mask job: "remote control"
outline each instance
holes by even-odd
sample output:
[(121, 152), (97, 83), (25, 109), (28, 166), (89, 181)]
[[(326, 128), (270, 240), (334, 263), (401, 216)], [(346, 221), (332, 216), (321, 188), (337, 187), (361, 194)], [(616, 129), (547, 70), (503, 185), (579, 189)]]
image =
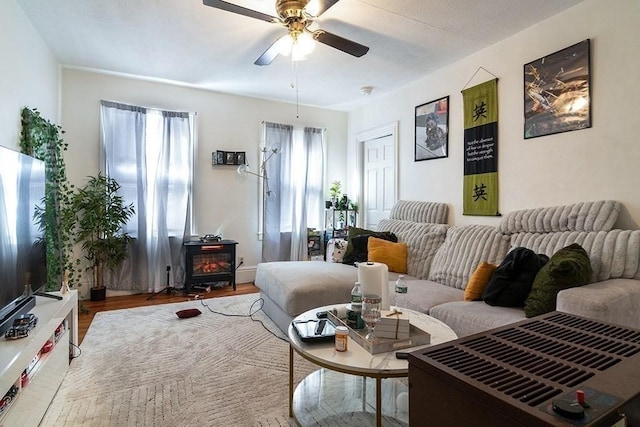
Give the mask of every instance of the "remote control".
[(327, 321), (326, 319), (322, 319), (317, 326), (315, 331), (315, 335), (322, 335), (322, 333), (325, 327)]
[(401, 352), (399, 351), (395, 353), (396, 358), (399, 359), (407, 359), (409, 353), (407, 352)]
[(320, 319), (322, 319), (327, 318), (328, 314), (327, 315), (327, 311), (320, 311), (316, 313), (316, 317)]

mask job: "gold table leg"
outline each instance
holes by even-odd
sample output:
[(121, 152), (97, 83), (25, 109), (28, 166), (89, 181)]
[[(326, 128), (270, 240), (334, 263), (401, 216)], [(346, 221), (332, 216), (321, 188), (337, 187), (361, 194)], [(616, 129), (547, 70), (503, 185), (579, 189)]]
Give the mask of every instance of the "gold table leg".
[(380, 377), (376, 377), (376, 425), (377, 427), (381, 427), (382, 425), (382, 418), (381, 414), (382, 408), (381, 396), (382, 388), (381, 383), (382, 379)]
[(289, 351), (289, 417), (294, 417), (293, 410), (293, 399), (294, 391), (293, 387), (294, 373), (294, 367), (293, 363), (294, 357), (294, 351), (292, 346), (290, 344)]

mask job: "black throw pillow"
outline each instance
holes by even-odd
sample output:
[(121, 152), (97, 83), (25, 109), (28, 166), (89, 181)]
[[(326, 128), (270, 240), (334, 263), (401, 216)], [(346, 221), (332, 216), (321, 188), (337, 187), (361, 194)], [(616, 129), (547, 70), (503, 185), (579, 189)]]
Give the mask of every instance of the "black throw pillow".
[(522, 247), (517, 247), (510, 251), (502, 262), (493, 273), (482, 297), (485, 303), (493, 306), (516, 307), (523, 307), (526, 300), (531, 290), (533, 282), (538, 272), (549, 260), (548, 256), (541, 254), (537, 254), (532, 250)]
[(353, 249), (352, 253), (348, 256), (346, 252), (342, 262), (345, 264), (353, 264), (357, 262), (366, 262), (368, 259), (368, 240), (371, 236), (393, 242), (397, 242), (398, 240), (396, 235), (390, 232), (372, 232), (367, 234), (362, 234), (355, 236), (350, 240), (350, 244), (352, 245)]

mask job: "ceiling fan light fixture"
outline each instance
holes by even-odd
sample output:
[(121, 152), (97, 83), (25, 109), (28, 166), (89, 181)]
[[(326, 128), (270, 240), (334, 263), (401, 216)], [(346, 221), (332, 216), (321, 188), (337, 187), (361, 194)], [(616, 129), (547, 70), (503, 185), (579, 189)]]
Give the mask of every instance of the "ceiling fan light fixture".
[(304, 32), (294, 37), (294, 36), (290, 33), (280, 38), (277, 43), (277, 47), (280, 54), (284, 56), (292, 55), (292, 61), (298, 61), (306, 59), (306, 56), (314, 50), (316, 44), (312, 35), (308, 33)]
[(286, 35), (280, 38), (277, 43), (279, 53), (284, 56), (288, 56), (292, 51), (294, 45), (294, 41), (293, 37), (289, 34), (286, 34)]
[[(268, 47), (257, 59), (254, 64), (260, 66), (268, 65), (280, 54), (284, 56), (289, 55), (298, 37), (306, 33), (312, 33), (313, 44), (309, 43), (313, 47), (316, 41), (330, 47), (359, 58), (369, 52), (369, 47), (320, 29), (309, 30), (315, 23), (315, 19), (334, 6), (340, 0), (275, 0), (276, 16), (257, 11), (228, 1), (220, 0), (203, 0), (204, 5), (207, 6), (285, 27), (288, 29), (288, 39), (283, 39), (281, 47), (280, 39)], [(296, 54), (296, 60), (300, 60), (310, 53), (312, 48), (304, 47), (300, 54)]]
[(316, 43), (312, 35), (306, 32), (302, 32), (297, 38), (295, 45), (297, 45), (301, 54), (306, 56), (311, 53), (315, 48)]

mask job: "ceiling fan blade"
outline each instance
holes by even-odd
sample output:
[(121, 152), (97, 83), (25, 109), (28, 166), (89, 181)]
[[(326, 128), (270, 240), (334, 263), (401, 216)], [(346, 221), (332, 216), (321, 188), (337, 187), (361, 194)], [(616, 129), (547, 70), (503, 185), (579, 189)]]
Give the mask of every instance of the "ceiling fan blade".
[(278, 39), (273, 43), (258, 57), (254, 63), (254, 65), (263, 66), (269, 65), (279, 54), (279, 50), (277, 46)]
[(337, 49), (356, 57), (360, 57), (364, 55), (369, 51), (369, 47), (360, 44), (355, 42), (325, 31), (320, 29), (313, 37), (319, 42)]
[(272, 23), (276, 22), (279, 20), (275, 17), (267, 14), (230, 3), (226, 1), (218, 0), (203, 0), (204, 5), (216, 8), (238, 14), (257, 19)]
[(339, 1), (340, 0), (310, 0), (309, 4), (310, 3), (312, 2), (316, 4), (317, 4), (316, 10), (314, 10), (316, 18), (317, 17), (321, 15), (327, 10)]

